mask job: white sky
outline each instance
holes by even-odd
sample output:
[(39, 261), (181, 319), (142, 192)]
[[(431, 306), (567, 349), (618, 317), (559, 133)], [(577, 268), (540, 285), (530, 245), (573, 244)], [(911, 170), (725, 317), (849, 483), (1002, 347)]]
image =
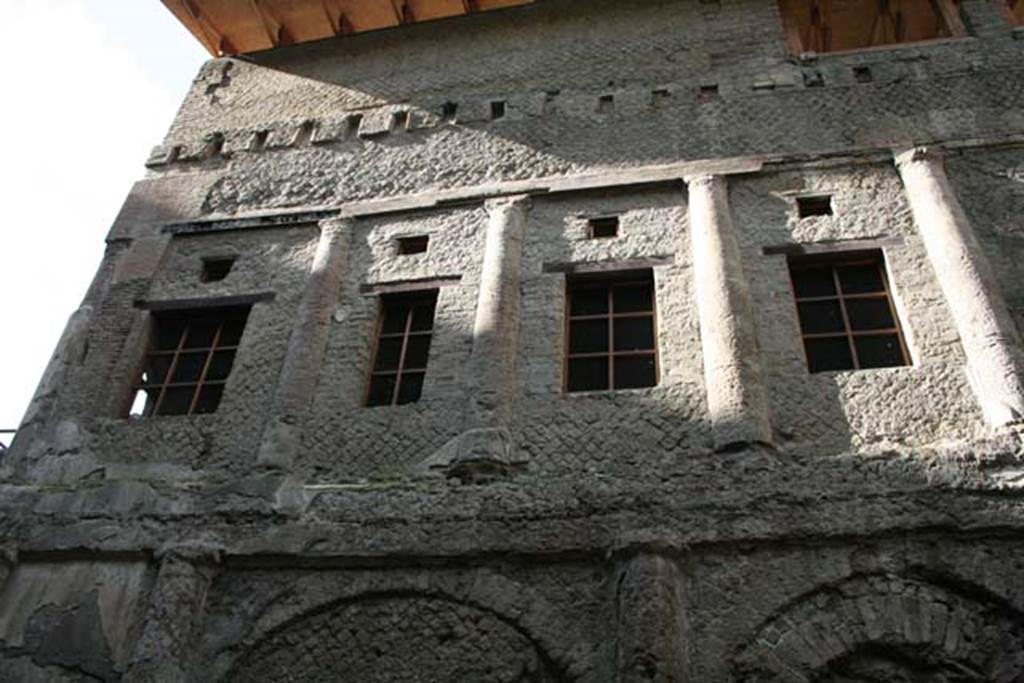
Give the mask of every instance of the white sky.
[(0, 129), (4, 134), (0, 175), (0, 429), (16, 428), (69, 315), (76, 309), (102, 256), (105, 236), (133, 182), (145, 174), (143, 163), (152, 147), (161, 141), (190, 83), (207, 54), (158, 0), (0, 0), (5, 35), (0, 44), (4, 96), (0, 106)]

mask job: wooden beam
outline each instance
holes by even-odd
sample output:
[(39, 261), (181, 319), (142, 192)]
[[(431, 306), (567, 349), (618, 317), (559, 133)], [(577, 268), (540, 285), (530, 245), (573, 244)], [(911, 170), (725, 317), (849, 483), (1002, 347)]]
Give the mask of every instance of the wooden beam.
[(180, 9), (192, 22), (194, 26), (199, 31), (192, 30), (193, 33), (214, 56), (221, 56), (220, 48), (223, 40), (223, 36), (209, 26), (209, 22), (205, 21), (201, 16), (201, 10), (197, 8), (188, 0), (173, 0)]
[(272, 46), (276, 48), (279, 44), (279, 40), (278, 36), (267, 20), (258, 4), (258, 0), (248, 0), (249, 6), (256, 17), (260, 25), (263, 29)]
[(967, 35), (967, 30), (963, 23), (959, 8), (959, 3), (952, 0), (934, 0), (934, 3), (942, 18), (946, 27), (952, 37), (963, 37)]

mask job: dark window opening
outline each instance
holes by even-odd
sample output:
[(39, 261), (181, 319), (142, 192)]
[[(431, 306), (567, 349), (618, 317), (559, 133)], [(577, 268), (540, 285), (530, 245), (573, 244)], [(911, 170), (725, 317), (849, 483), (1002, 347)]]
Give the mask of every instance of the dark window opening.
[(247, 306), (153, 313), (150, 345), (137, 385), (130, 414), (147, 417), (212, 413), (219, 407), (250, 310)]
[(789, 266), (798, 315), (809, 371), (813, 373), (827, 371), (889, 367), (909, 365), (909, 358), (890, 292), (881, 252), (854, 252), (826, 257), (795, 257), (790, 259)]
[(805, 218), (815, 216), (826, 216), (833, 215), (832, 203), (832, 199), (831, 195), (812, 196), (798, 197), (796, 201), (797, 202), (798, 214), (800, 218)]
[(490, 116), (492, 120), (504, 118), (506, 114), (506, 101), (492, 101), (490, 104)]
[(212, 257), (202, 259), (202, 263), (201, 282), (206, 283), (221, 281), (225, 279), (231, 271), (236, 260), (233, 255), (228, 257)]
[(300, 127), (298, 132), (295, 138), (294, 145), (298, 147), (304, 146), (310, 143), (316, 130), (317, 125), (315, 121), (305, 121)]
[(393, 113), (393, 129), (400, 131), (404, 130), (407, 128), (409, 120), (409, 112), (404, 110)]
[(579, 276), (568, 281), (567, 349), (565, 387), (567, 392), (598, 391), (612, 389), (626, 389), (656, 386), (658, 382), (658, 368), (655, 319), (654, 284), (651, 271), (604, 277)]
[(700, 86), (698, 93), (698, 102), (705, 103), (717, 99), (719, 92), (719, 88), (717, 84), (706, 85)]
[(869, 83), (873, 81), (873, 75), (870, 67), (866, 66), (853, 67), (853, 73), (856, 81), (860, 83)]
[(381, 316), (366, 401), (367, 407), (409, 404), (418, 401), (421, 395), (426, 372), (433, 333), (433, 326), (438, 290), (381, 297)]
[(253, 151), (259, 151), (265, 148), (269, 135), (269, 131), (257, 131), (253, 137), (251, 142), (250, 149)]
[(456, 120), (457, 111), (458, 107), (456, 103), (448, 101), (442, 105), (441, 112), (442, 120), (450, 122)]
[(602, 113), (607, 113), (614, 110), (614, 104), (615, 100), (614, 95), (608, 94), (599, 97), (598, 104), (598, 111)]
[(599, 239), (614, 238), (618, 236), (619, 226), (619, 217), (609, 217), (593, 218), (588, 221), (589, 235), (590, 239)]
[(425, 253), (428, 249), (429, 241), (429, 236), (415, 236), (411, 237), (397, 238), (398, 255), (409, 255)]
[(791, 51), (798, 54), (811, 52), (824, 53), (916, 42), (967, 35), (960, 17), (958, 0), (846, 0), (838, 3), (827, 0), (779, 0), (784, 29)]
[(353, 114), (348, 117), (346, 125), (347, 127), (347, 137), (353, 137), (357, 136), (363, 120), (363, 114)]

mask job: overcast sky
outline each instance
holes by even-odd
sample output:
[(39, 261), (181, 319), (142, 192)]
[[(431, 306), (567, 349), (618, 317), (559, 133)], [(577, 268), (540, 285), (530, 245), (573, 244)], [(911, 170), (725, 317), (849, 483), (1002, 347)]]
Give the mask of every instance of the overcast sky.
[(206, 53), (158, 0), (0, 0), (6, 35), (0, 45), (5, 97), (0, 108), (0, 128), (4, 133), (0, 171), (0, 198), (3, 208), (0, 238), (0, 428), (16, 428), (69, 315), (76, 309), (102, 256), (105, 236), (133, 182), (143, 176), (149, 150), (160, 142)]

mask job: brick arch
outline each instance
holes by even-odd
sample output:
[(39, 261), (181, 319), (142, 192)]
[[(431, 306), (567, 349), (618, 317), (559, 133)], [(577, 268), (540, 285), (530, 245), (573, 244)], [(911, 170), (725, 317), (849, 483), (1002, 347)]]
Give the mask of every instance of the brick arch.
[(995, 601), (933, 583), (886, 575), (855, 577), (805, 595), (762, 624), (752, 638), (738, 650), (733, 662), (736, 681), (804, 680), (821, 681), (840, 679), (858, 680), (1017, 681), (1024, 677), (1024, 621), (1020, 614)]
[[(563, 618), (556, 608), (530, 588), (500, 575), (484, 571), (476, 571), (468, 574), (443, 576), (416, 574), (399, 577), (366, 576), (344, 585), (315, 605), (305, 605), (297, 611), (280, 611), (284, 616), (260, 625), (246, 638), (230, 671), (222, 680), (246, 680), (245, 662), (265, 657), (274, 646), (301, 639), (303, 632), (332, 621), (332, 616), (343, 619), (354, 609), (363, 609), (368, 605), (395, 609), (432, 612), (438, 616), (439, 634), (455, 616), (471, 621), (487, 622), (511, 650), (527, 642), (536, 652), (539, 677), (521, 679), (528, 681), (565, 680), (592, 680), (593, 665), (598, 647), (584, 639), (572, 622)], [(450, 643), (451, 639), (442, 638), (433, 647)], [(289, 669), (290, 680), (304, 680)], [(274, 680), (262, 671), (258, 680)]]

